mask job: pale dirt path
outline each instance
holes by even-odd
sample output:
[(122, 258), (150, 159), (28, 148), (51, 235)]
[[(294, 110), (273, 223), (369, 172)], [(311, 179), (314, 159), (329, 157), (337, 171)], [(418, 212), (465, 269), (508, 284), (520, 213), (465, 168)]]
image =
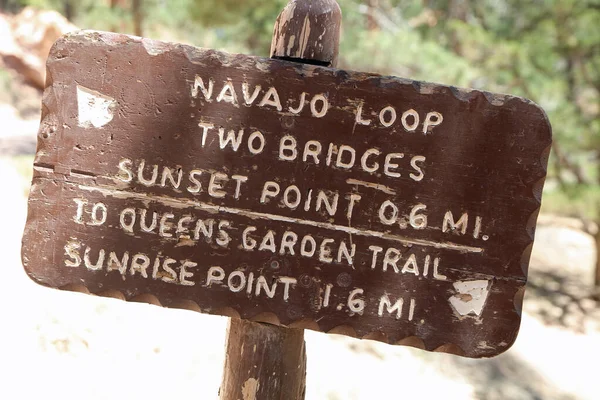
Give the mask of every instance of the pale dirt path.
[(226, 319), (175, 310), (167, 310), (142, 304), (129, 303), (48, 289), (37, 285), (28, 279), (21, 266), (19, 252), (26, 205), (20, 189), (23, 180), (5, 160), (0, 159), (0, 174), (5, 185), (0, 201), (0, 209), (4, 211), (0, 241), (0, 252), (4, 257), (3, 287), (0, 291), (0, 303), (2, 307), (2, 321), (0, 333), (0, 399), (56, 398), (69, 399), (117, 399), (216, 398), (222, 369)]

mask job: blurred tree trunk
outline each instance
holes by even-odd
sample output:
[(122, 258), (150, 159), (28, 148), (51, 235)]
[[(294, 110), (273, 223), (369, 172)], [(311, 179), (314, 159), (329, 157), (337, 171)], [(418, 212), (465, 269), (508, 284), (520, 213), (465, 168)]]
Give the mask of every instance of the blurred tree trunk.
[(366, 0), (367, 10), (367, 29), (370, 31), (374, 31), (379, 29), (379, 24), (375, 14), (379, 6), (379, 0)]
[[(127, 4), (128, 0), (110, 0), (110, 7), (113, 12), (113, 15), (117, 15), (116, 10), (118, 7), (121, 12), (117, 14), (122, 16), (125, 12), (125, 10), (129, 8)], [(110, 28), (111, 31), (120, 33), (125, 32), (128, 30), (123, 18), (113, 19), (113, 23)]]
[(554, 166), (555, 172), (555, 176), (561, 189), (563, 191), (567, 190), (567, 186), (563, 176), (563, 167), (561, 163), (561, 161), (556, 149), (556, 143), (554, 143), (552, 147), (552, 151), (554, 152), (554, 157), (552, 158)]
[(466, 23), (469, 9), (469, 5), (466, 0), (450, 0), (448, 7), (449, 18), (453, 19), (457, 19)]
[(16, 0), (0, 0), (0, 11), (2, 11), (12, 13), (16, 13), (19, 9), (23, 7), (23, 5), (20, 1)]
[(74, 6), (72, 0), (65, 0), (63, 4), (64, 14), (65, 18), (71, 22), (73, 22), (75, 11)]
[[(120, 7), (120, 1), (118, 0), (110, 0), (110, 5), (111, 11), (114, 11), (119, 5)], [(110, 28), (111, 31), (115, 32), (119, 32), (119, 28), (115, 21)]]
[(143, 23), (142, 0), (132, 0), (132, 10), (134, 26), (134, 34), (137, 36), (143, 36), (143, 31), (142, 27)]
[[(448, 7), (448, 19), (453, 20), (459, 20), (466, 24), (469, 10), (469, 5), (466, 0), (450, 0)], [(463, 51), (461, 39), (455, 29), (452, 29), (450, 35), (450, 43), (452, 48), (455, 53), (461, 56), (463, 55)]]
[[(593, 298), (600, 302), (600, 199), (598, 199), (596, 203), (597, 212), (596, 223), (597, 230), (595, 234), (596, 252), (596, 264), (594, 280), (594, 285), (592, 297)], [(598, 171), (598, 179), (596, 184), (600, 185), (600, 162), (596, 167)], [(597, 160), (598, 163), (598, 157)]]
[(600, 218), (597, 222), (597, 226), (598, 228), (595, 236), (596, 246), (596, 265), (594, 281), (594, 290), (593, 297), (598, 301), (600, 301)]
[(559, 144), (555, 141), (553, 144), (553, 150), (556, 156), (557, 162), (561, 167), (567, 170), (573, 174), (576, 179), (578, 185), (585, 185), (588, 183), (585, 178), (582, 170), (580, 165), (571, 161), (562, 151)]

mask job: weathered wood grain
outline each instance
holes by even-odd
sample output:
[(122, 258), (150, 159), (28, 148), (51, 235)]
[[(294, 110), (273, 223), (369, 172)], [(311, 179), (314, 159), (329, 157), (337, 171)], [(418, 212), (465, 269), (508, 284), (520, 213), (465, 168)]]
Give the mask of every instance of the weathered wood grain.
[(549, 123), (541, 108), (524, 99), (395, 78), (238, 55), (105, 33), (84, 32), (66, 36), (53, 47), (48, 63), (48, 75), (23, 250), (23, 264), (33, 280), (50, 287), (84, 287), (92, 293), (120, 293), (126, 298), (291, 326), (345, 334), (477, 357), (493, 356), (509, 348), (518, 331), (522, 299), (551, 138)]
[(271, 50), (271, 57), (273, 58), (331, 67), (336, 67), (338, 58), (342, 14), (338, 3), (334, 0), (323, 0), (303, 1), (291, 0), (277, 18), (274, 29)]
[(220, 390), (220, 399), (282, 399), (304, 399), (306, 368), (306, 354), (303, 331), (299, 329), (282, 329), (278, 326), (259, 324), (248, 321), (232, 318), (229, 325), (226, 352), (224, 380)]

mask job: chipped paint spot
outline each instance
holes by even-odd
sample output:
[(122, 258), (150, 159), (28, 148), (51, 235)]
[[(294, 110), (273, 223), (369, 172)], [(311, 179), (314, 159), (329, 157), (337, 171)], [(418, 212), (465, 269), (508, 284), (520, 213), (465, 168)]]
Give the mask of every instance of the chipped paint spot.
[(305, 52), (308, 47), (308, 40), (310, 36), (311, 28), (311, 24), (309, 19), (309, 15), (307, 15), (304, 20), (303, 26), (300, 34), (299, 43), (299, 47), (298, 51), (296, 55), (297, 58), (305, 58), (304, 55)]
[(482, 312), (489, 293), (489, 280), (476, 280), (478, 281), (461, 282), (463, 281), (455, 282), (453, 285), (458, 293), (449, 298), (449, 302), (453, 307), (462, 317), (472, 313), (479, 317)]
[(439, 89), (439, 85), (427, 82), (416, 82), (416, 81), (413, 83), (418, 83), (418, 92), (421, 94), (434, 94)]
[(474, 90), (470, 89), (459, 88), (455, 87), (451, 87), (450, 89), (452, 93), (455, 97), (456, 98), (461, 101), (469, 101), (476, 93)]
[(483, 92), (483, 93), (485, 97), (488, 101), (491, 104), (495, 106), (502, 106), (504, 105), (506, 100), (506, 96), (499, 94), (495, 94), (487, 92)]
[(159, 55), (168, 51), (168, 47), (169, 47), (167, 43), (156, 41), (145, 38), (143, 38), (141, 42), (143, 46), (149, 55), (154, 56)]
[(196, 242), (188, 238), (183, 238), (185, 239), (180, 239), (180, 241), (174, 246), (177, 247), (182, 247), (186, 246), (193, 247), (196, 245)]
[(117, 105), (117, 102), (113, 98), (91, 89), (78, 85), (77, 86), (78, 120), (78, 125), (86, 129), (91, 127), (100, 128), (111, 122), (114, 116), (113, 112)]
[(289, 39), (287, 51), (287, 52), (285, 53), (290, 54), (293, 47), (295, 43), (295, 35), (291, 35)]
[(243, 400), (256, 400), (256, 395), (260, 385), (258, 380), (254, 378), (249, 378), (249, 379), (245, 381), (242, 387), (242, 390)]
[(479, 349), (486, 350), (495, 350), (495, 347), (491, 346), (486, 342), (488, 341), (480, 341), (477, 346)]

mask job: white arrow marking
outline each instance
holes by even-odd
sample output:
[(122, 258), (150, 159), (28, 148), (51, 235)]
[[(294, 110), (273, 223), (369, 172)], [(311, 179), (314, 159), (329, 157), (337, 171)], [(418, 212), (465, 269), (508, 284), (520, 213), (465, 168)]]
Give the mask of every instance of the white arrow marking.
[(455, 295), (449, 298), (449, 302), (462, 317), (474, 312), (475, 316), (480, 316), (483, 310), (489, 291), (489, 280), (478, 280), (477, 281), (461, 282), (463, 281), (455, 282), (453, 285), (458, 293)]
[(113, 118), (113, 111), (117, 104), (114, 99), (101, 93), (79, 85), (77, 87), (78, 117), (78, 126), (85, 128), (92, 128), (90, 127), (100, 128), (109, 123)]

